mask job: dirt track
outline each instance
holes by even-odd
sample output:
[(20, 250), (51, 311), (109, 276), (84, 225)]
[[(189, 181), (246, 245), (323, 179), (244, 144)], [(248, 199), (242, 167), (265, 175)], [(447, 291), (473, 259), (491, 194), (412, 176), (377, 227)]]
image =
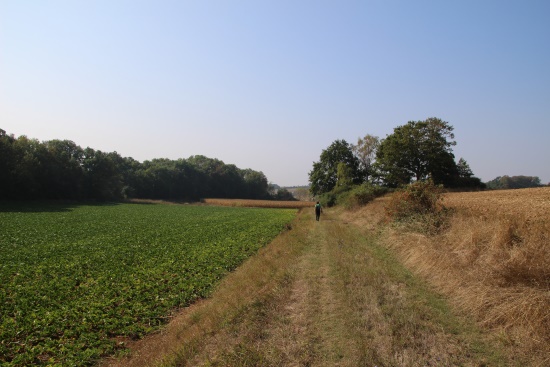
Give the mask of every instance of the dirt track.
[(103, 365), (122, 366), (162, 365), (169, 366), (432, 366), (455, 365), (504, 365), (492, 346), (486, 348), (481, 336), (468, 322), (454, 316), (442, 298), (430, 291), (426, 285), (416, 279), (395, 260), (390, 253), (377, 245), (375, 235), (354, 225), (337, 212), (325, 212), (317, 223), (308, 210), (300, 215), (293, 227), (238, 270), (226, 278), (212, 298), (181, 312), (164, 331), (132, 345), (132, 359), (105, 360)]

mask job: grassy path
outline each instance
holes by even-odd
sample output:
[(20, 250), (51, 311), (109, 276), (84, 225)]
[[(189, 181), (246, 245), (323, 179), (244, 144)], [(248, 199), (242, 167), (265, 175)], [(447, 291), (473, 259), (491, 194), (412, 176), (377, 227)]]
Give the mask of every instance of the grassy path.
[(462, 366), (506, 365), (473, 328), (453, 315), (442, 298), (432, 292), (398, 263), (390, 253), (376, 244), (376, 236), (344, 221), (337, 212), (327, 211), (317, 223), (309, 211), (303, 211), (291, 229), (225, 279), (211, 299), (202, 302), (181, 313), (163, 332), (133, 345), (133, 359), (107, 360), (104, 365), (115, 366), (361, 366)]

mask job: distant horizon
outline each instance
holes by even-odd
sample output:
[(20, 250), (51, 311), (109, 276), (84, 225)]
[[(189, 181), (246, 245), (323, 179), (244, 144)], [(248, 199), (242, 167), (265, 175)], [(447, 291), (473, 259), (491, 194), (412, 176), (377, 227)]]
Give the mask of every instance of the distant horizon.
[(431, 0), (381, 2), (346, 0), (338, 2), (298, 1), (236, 1), (117, 0), (34, 2), (7, 0), (0, 3), (0, 124), (9, 134), (31, 136), (41, 141), (56, 139), (74, 141), (78, 145), (133, 158), (141, 162), (161, 157), (171, 159), (201, 155), (265, 173), (269, 181), (285, 186), (306, 184), (313, 164), (333, 141), (343, 139), (351, 144), (368, 134), (384, 139), (395, 127), (434, 116), (453, 125), (457, 145), (452, 149), (456, 159), (465, 158), (476, 177), (486, 182), (500, 176), (537, 176), (545, 183), (550, 182), (550, 47), (550, 1), (540, 0), (497, 0), (446, 2)]
[[(550, 185), (550, 181), (545, 183), (539, 176), (535, 175), (516, 175), (502, 174), (495, 177), (486, 181), (482, 180), (482, 182), (486, 183), (501, 177), (509, 176), (510, 177), (520, 176), (533, 177), (538, 177), (541, 181), (541, 185), (546, 186)], [(274, 184), (282, 188), (302, 188), (309, 187), (310, 183), (295, 185), (282, 185), (276, 182), (272, 181), (266, 176), (270, 184)], [(183, 159), (185, 160), (191, 158), (189, 157), (200, 155), (198, 154), (193, 154), (187, 157), (181, 157), (173, 159), (164, 157), (158, 157), (150, 159), (142, 160), (135, 160), (141, 163), (147, 161), (151, 161), (157, 159), (167, 159), (174, 160)], [(7, 131), (6, 130), (6, 134), (17, 138), (20, 136), (25, 136), (30, 139), (35, 139), (41, 142), (52, 140), (70, 140), (68, 139), (55, 139), (41, 140), (33, 137), (26, 134), (22, 134), (18, 136)], [(207, 158), (216, 159), (220, 160), (226, 164), (233, 164), (235, 163), (230, 162), (218, 157), (212, 157), (206, 156)], [(115, 152), (119, 154), (124, 158), (130, 158), (135, 159), (134, 157), (121, 155), (118, 151), (114, 150), (115, 151), (103, 151), (104, 153), (108, 153)], [(89, 148), (96, 150), (100, 150), (93, 147), (83, 147), (77, 142), (74, 141), (72, 142), (84, 149)], [(241, 169), (247, 169), (251, 167), (240, 167), (235, 164), (238, 168)], [(255, 171), (263, 172), (261, 169)], [(0, 126), (0, 130), (5, 130)], [(479, 177), (475, 174), (474, 172), (474, 176)]]

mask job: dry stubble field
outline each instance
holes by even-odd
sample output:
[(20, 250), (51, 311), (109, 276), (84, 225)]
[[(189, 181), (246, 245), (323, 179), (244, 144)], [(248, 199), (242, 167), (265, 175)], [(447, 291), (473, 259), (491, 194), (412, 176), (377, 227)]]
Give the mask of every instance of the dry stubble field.
[(539, 220), (546, 221), (550, 220), (550, 187), (513, 190), (502, 190), (475, 192), (459, 193), (449, 193), (445, 195), (444, 202), (446, 206), (472, 210), (480, 214), (492, 215), (496, 213), (500, 216), (516, 216), (531, 220)]
[(456, 306), (467, 314), (473, 316), (480, 326), (487, 330), (506, 347), (519, 365), (525, 363), (536, 366), (546, 366), (550, 364), (550, 187), (545, 188), (458, 193), (446, 193), (443, 198), (443, 206), (452, 209), (447, 226), (436, 235), (428, 235), (397, 226), (389, 227), (384, 234), (385, 245), (396, 250), (404, 264), (422, 276), (448, 297)]

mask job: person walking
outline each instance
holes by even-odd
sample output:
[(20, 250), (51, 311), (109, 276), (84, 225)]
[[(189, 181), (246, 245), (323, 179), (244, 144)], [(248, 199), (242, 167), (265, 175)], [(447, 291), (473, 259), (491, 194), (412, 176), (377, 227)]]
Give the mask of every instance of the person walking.
[(315, 206), (316, 221), (319, 221), (320, 219), (321, 210), (321, 206), (319, 201), (318, 200)]

